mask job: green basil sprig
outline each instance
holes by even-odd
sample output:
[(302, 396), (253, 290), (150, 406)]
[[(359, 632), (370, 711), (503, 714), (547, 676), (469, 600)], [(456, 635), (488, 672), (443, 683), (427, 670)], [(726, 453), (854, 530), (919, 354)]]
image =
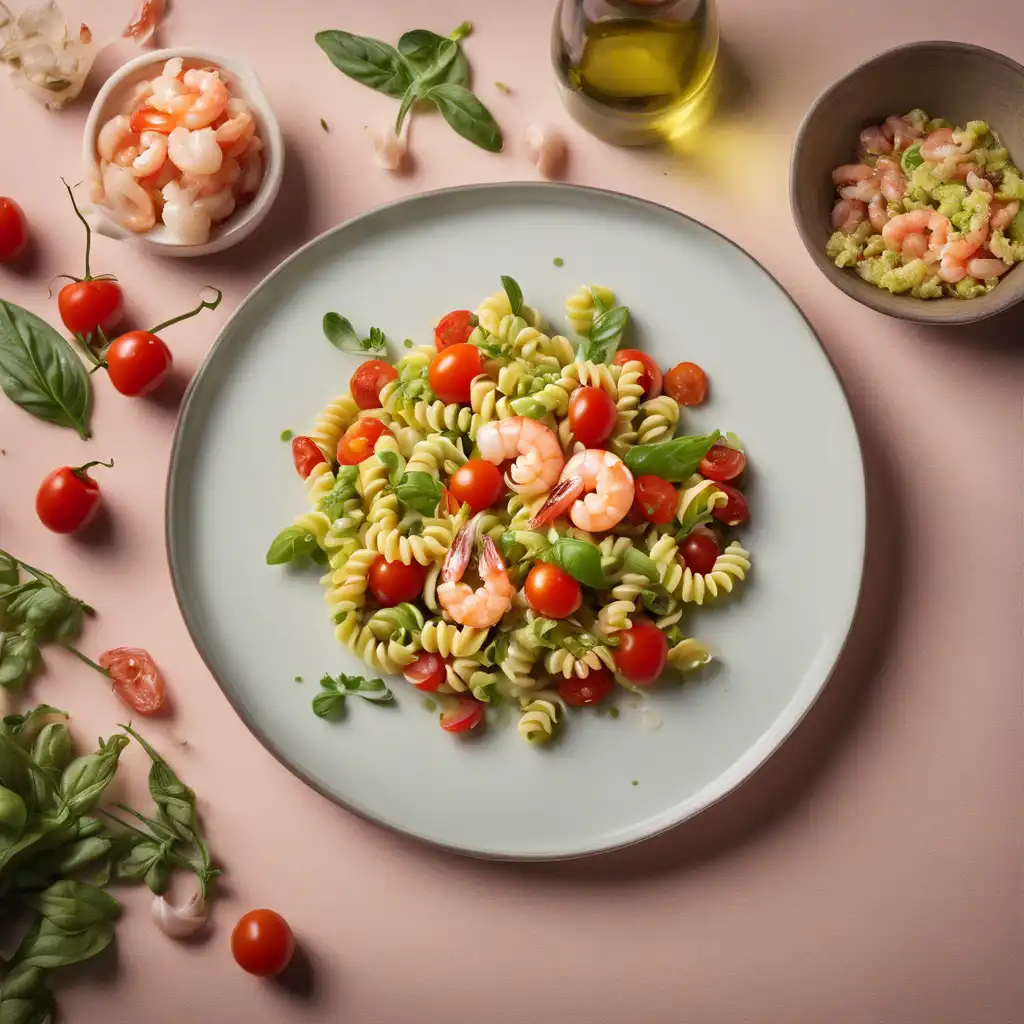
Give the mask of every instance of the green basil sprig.
[(266, 555), (266, 564), (271, 565), (287, 564), (293, 561), (312, 556), (319, 548), (316, 537), (301, 527), (289, 526), (279, 532), (271, 543)]
[(635, 446), (628, 451), (624, 459), (626, 465), (635, 476), (654, 475), (675, 483), (684, 481), (696, 471), (701, 461), (721, 435), (717, 430), (706, 436), (685, 436), (659, 443)]
[(547, 550), (537, 555), (537, 559), (557, 566), (581, 583), (595, 589), (606, 589), (608, 584), (602, 568), (600, 550), (594, 545), (578, 539), (562, 536)]
[(520, 286), (511, 276), (501, 275), (501, 282), (511, 307), (512, 315), (519, 316), (523, 306), (523, 294)]
[(19, 306), (0, 300), (0, 387), (12, 401), (37, 418), (76, 430), (84, 440), (90, 437), (89, 425), (92, 397), (91, 380), (70, 344), (43, 320)]
[(435, 516), (443, 494), (443, 487), (437, 478), (427, 472), (405, 472), (396, 487), (395, 492), (400, 502), (424, 516)]
[(335, 678), (326, 673), (320, 680), (321, 691), (312, 701), (313, 712), (320, 718), (332, 718), (340, 715), (346, 696), (358, 696), (374, 703), (385, 703), (393, 700), (394, 695), (381, 678), (377, 678), (368, 680), (360, 676), (340, 674)]
[(371, 327), (367, 338), (360, 338), (348, 319), (335, 312), (329, 312), (324, 315), (322, 323), (323, 332), (328, 341), (336, 348), (342, 351), (360, 354), (368, 352), (377, 354), (386, 352), (386, 338), (384, 332), (376, 327)]
[(595, 291), (592, 296), (598, 313), (595, 318), (589, 335), (581, 342), (578, 355), (579, 361), (589, 361), (597, 363), (610, 363), (621, 342), (623, 334), (629, 322), (630, 315), (628, 306), (616, 306), (606, 309)]
[(409, 63), (390, 44), (368, 37), (361, 37), (339, 30), (319, 31), (314, 39), (335, 66), (350, 78), (375, 90), (396, 98), (401, 98), (412, 83), (412, 75)]
[(341, 516), (346, 502), (358, 496), (357, 486), (358, 466), (339, 466), (335, 478), (335, 482), (330, 492), (321, 499), (319, 508), (332, 522)]
[(625, 572), (645, 576), (652, 582), (657, 584), (661, 582), (661, 577), (656, 563), (647, 555), (631, 546), (626, 552), (623, 561), (623, 568)]

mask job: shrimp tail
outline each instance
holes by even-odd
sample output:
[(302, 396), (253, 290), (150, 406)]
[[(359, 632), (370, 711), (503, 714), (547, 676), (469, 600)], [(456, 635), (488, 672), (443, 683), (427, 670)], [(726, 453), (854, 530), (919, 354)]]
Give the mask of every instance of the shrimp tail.
[(481, 576), (486, 579), (491, 574), (504, 572), (506, 568), (504, 561), (493, 539), (485, 534), (480, 557), (480, 568)]
[(585, 484), (581, 476), (569, 476), (559, 482), (551, 491), (547, 499), (528, 524), (529, 529), (534, 530), (551, 522), (568, 509), (584, 490)]
[(454, 540), (446, 556), (442, 565), (441, 577), (443, 582), (453, 582), (461, 579), (470, 563), (475, 543), (478, 521), (477, 515), (461, 528)]

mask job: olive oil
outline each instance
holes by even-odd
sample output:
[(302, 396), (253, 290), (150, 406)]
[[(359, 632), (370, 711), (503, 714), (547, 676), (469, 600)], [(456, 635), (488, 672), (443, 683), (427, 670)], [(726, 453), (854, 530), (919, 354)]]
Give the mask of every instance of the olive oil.
[(705, 117), (718, 51), (718, 26), (714, 0), (562, 0), (556, 19), (553, 40), (553, 59), (567, 109), (587, 130), (611, 142), (631, 145), (644, 144), (681, 133), (689, 121)]

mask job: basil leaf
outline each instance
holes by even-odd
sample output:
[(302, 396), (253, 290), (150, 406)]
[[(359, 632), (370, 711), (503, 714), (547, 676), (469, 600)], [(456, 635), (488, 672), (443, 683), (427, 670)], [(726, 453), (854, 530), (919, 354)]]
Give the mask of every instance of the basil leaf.
[[(418, 98), (415, 86), (410, 86), (405, 93), (402, 98), (395, 123), (394, 132), (396, 136), (400, 134), (406, 117), (411, 109), (413, 103)], [(406, 347), (411, 347), (411, 343), (407, 343)]]
[(86, 960), (98, 954), (110, 944), (114, 936), (113, 924), (109, 921), (102, 921), (85, 930), (69, 934), (46, 918), (40, 918), (37, 924), (26, 936), (15, 955), (20, 964), (48, 969), (64, 966)]
[(363, 677), (340, 674), (336, 679), (327, 674), (321, 678), (320, 683), (322, 690), (313, 700), (312, 704), (314, 713), (321, 718), (335, 717), (340, 713), (346, 696), (359, 696), (372, 702), (382, 703), (391, 701), (394, 695), (381, 678), (367, 680)]
[(273, 540), (266, 555), (266, 565), (277, 565), (289, 563), (297, 559), (310, 556), (318, 547), (316, 537), (300, 527), (290, 526), (281, 531)]
[(0, 828), (11, 830), (18, 834), (23, 829), (27, 821), (28, 813), (24, 799), (19, 795), (6, 787), (0, 786)]
[(194, 792), (178, 776), (162, 756), (140, 735), (128, 725), (120, 725), (123, 730), (141, 745), (151, 760), (148, 784), (150, 794), (159, 811), (158, 819), (185, 841), (196, 843), (198, 833)]
[(170, 869), (165, 859), (159, 859), (152, 864), (144, 877), (145, 885), (156, 895), (163, 895), (166, 891), (169, 883)]
[(325, 690), (313, 697), (312, 706), (314, 714), (321, 718), (333, 718), (339, 715), (343, 708), (345, 697), (341, 694)]
[(72, 814), (79, 815), (96, 805), (116, 773), (119, 757), (129, 741), (125, 736), (116, 735), (105, 741), (100, 741), (99, 751), (74, 759), (63, 772), (60, 783), (60, 795)]
[(108, 838), (96, 836), (89, 836), (69, 843), (57, 852), (51, 863), (54, 873), (71, 874), (79, 871), (83, 868), (105, 858), (111, 851), (114, 843)]
[(40, 704), (23, 714), (13, 714), (5, 716), (0, 722), (0, 731), (10, 736), (15, 737), (19, 735), (34, 723), (36, 719), (51, 716), (68, 717), (67, 713), (55, 707), (45, 704)]
[(34, 675), (40, 664), (38, 643), (31, 637), (19, 634), (6, 634), (0, 642), (0, 687), (13, 689), (19, 687)]
[[(618, 348), (624, 331), (629, 321), (629, 308), (622, 306), (617, 306), (600, 313), (595, 319), (589, 336), (581, 343), (579, 356), (580, 360), (598, 363), (609, 363)], [(595, 294), (595, 303), (600, 301)]]
[(456, 41), (438, 35), (428, 30), (414, 30), (404, 34), (398, 41), (398, 51), (405, 59), (417, 79), (413, 90), (420, 96), (432, 85), (444, 83), (463, 85), (468, 81), (468, 63)]
[(120, 914), (120, 903), (102, 889), (88, 883), (67, 879), (63, 879), (47, 887), (32, 900), (32, 906), (45, 918), (65, 932), (72, 933), (83, 931), (103, 922), (115, 920)]
[(5, 551), (0, 551), (0, 586), (4, 587), (17, 585), (19, 580), (19, 562)]
[(356, 481), (358, 476), (358, 466), (340, 466), (338, 470), (332, 490), (321, 500), (320, 509), (332, 522), (342, 515), (344, 503), (358, 496)]
[(438, 479), (426, 472), (406, 472), (396, 486), (396, 494), (400, 502), (425, 516), (435, 516), (443, 494), (443, 487)]
[(123, 856), (117, 865), (117, 877), (126, 880), (140, 880), (144, 878), (154, 864), (164, 856), (162, 845), (153, 840), (143, 840), (134, 844), (127, 854)]
[(47, 723), (37, 736), (32, 748), (32, 757), (40, 768), (62, 772), (71, 761), (72, 747), (70, 734), (64, 723)]
[(369, 37), (362, 37), (338, 30), (320, 31), (315, 36), (316, 42), (335, 66), (350, 78), (375, 90), (400, 99), (412, 83), (412, 74), (404, 57), (393, 46)]
[(350, 321), (336, 312), (329, 312), (324, 315), (322, 323), (323, 332), (328, 341), (335, 347), (343, 351), (359, 351), (359, 338)]
[(483, 664), (488, 667), (501, 665), (506, 660), (509, 648), (509, 639), (507, 634), (499, 634), (499, 636), (486, 647), (483, 652), (482, 657)]
[(371, 326), (369, 333), (369, 337), (360, 341), (359, 344), (360, 351), (366, 352), (381, 353), (386, 351), (386, 337), (383, 331), (379, 328)]
[(642, 603), (645, 609), (656, 615), (665, 615), (672, 611), (675, 605), (674, 599), (662, 586), (643, 590), (641, 594)]
[(647, 555), (632, 547), (627, 550), (623, 559), (624, 572), (634, 574), (642, 575), (655, 583), (661, 583), (661, 578), (656, 563)]
[(562, 536), (545, 552), (537, 556), (538, 560), (554, 564), (583, 584), (595, 589), (605, 589), (608, 585), (601, 566), (601, 557), (599, 549), (594, 545), (578, 539)]
[(88, 425), (92, 401), (91, 379), (67, 341), (39, 317), (11, 303), (0, 300), (0, 386), (11, 400), (37, 418), (76, 430), (83, 439), (91, 437)]
[(519, 316), (523, 306), (523, 296), (521, 288), (515, 280), (509, 276), (501, 275), (501, 282), (509, 301), (513, 315)]
[(461, 85), (449, 84), (440, 84), (429, 89), (424, 97), (436, 105), (447, 123), (460, 135), (482, 148), (492, 152), (501, 152), (503, 145), (501, 131), (488, 110), (474, 94)]
[(704, 456), (719, 439), (721, 433), (717, 430), (706, 436), (685, 436), (659, 443), (635, 446), (627, 451), (624, 461), (634, 476), (654, 475), (675, 483), (684, 481), (695, 472)]
[(10, 968), (0, 985), (0, 1024), (48, 1024), (52, 1019), (55, 1001), (46, 986), (46, 972), (39, 968), (19, 963)]

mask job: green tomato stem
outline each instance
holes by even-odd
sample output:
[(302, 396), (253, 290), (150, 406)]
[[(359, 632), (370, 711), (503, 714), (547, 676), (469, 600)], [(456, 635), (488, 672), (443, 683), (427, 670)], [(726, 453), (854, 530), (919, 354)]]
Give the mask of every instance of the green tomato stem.
[(107, 669), (103, 668), (76, 648), (69, 644), (63, 644), (64, 648), (86, 664), (109, 679), (111, 675)]
[(203, 309), (215, 310), (220, 303), (223, 296), (222, 291), (212, 286), (207, 286), (217, 293), (216, 299), (212, 301), (201, 300), (198, 306), (187, 312), (163, 322), (152, 328), (148, 333), (155, 334), (167, 327), (195, 316), (199, 314)]
[(106, 468), (114, 468), (114, 460), (112, 459), (108, 462), (104, 462), (100, 460), (94, 460), (80, 466), (72, 469), (73, 474), (80, 479), (84, 480), (87, 472), (90, 468), (97, 466), (102, 466)]
[(86, 233), (85, 268), (85, 277), (81, 280), (88, 281), (92, 280), (90, 272), (91, 240), (92, 233), (90, 225), (81, 213), (77, 205), (72, 189), (63, 177), (61, 179), (68, 193), (72, 203), (75, 214), (85, 227)]

